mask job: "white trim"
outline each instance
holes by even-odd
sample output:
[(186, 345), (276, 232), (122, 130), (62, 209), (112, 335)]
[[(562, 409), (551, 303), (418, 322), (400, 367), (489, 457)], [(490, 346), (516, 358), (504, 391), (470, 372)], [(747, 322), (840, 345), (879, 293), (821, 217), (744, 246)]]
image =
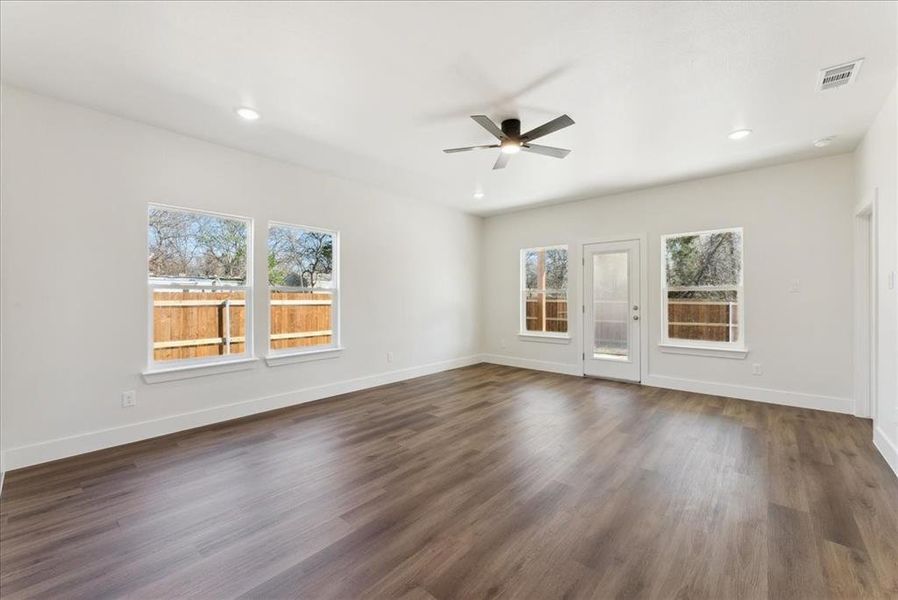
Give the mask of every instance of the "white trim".
[(527, 333), (518, 332), (518, 337), (521, 341), (563, 344), (568, 344), (571, 340), (571, 336), (567, 334), (535, 333), (537, 332)]
[(852, 414), (853, 404), (851, 398), (844, 398), (772, 389), (703, 381), (657, 375), (650, 375), (643, 383), (647, 386), (677, 390), (767, 403), (847, 414)]
[(661, 352), (675, 354), (680, 354), (710, 357), (718, 357), (732, 359), (745, 359), (749, 351), (745, 348), (725, 347), (716, 347), (679, 344), (659, 343), (658, 347)]
[(875, 426), (873, 434), (873, 444), (883, 457), (894, 473), (898, 476), (898, 448), (886, 435), (879, 426)]
[(173, 361), (173, 367), (158, 367), (142, 371), (142, 377), (146, 383), (151, 384), (188, 379), (231, 372), (254, 369), (259, 360), (253, 357), (227, 359), (209, 363), (184, 364), (180, 361)]
[(290, 392), (263, 397), (108, 429), (94, 431), (8, 449), (3, 454), (4, 468), (11, 470), (181, 431), (352, 392), (457, 368), (473, 365), (482, 362), (478, 354), (399, 370), (383, 372), (319, 386), (298, 389)]
[(487, 363), (520, 368), (578, 376), (582, 376), (579, 366), (580, 365), (522, 358), (510, 356), (490, 354), (484, 354), (481, 361)]
[(323, 349), (319, 349), (297, 352), (271, 354), (265, 357), (265, 361), (268, 367), (273, 367), (304, 362), (336, 358), (341, 357), (344, 349), (343, 347), (328, 347)]
[(854, 341), (852, 374), (856, 416), (873, 418), (874, 422), (878, 421), (877, 408), (877, 322), (878, 278), (877, 274), (878, 246), (876, 242), (877, 224), (877, 208), (878, 188), (874, 188), (872, 196), (855, 209), (853, 245), (854, 249), (854, 279), (853, 283), (854, 303), (853, 328)]

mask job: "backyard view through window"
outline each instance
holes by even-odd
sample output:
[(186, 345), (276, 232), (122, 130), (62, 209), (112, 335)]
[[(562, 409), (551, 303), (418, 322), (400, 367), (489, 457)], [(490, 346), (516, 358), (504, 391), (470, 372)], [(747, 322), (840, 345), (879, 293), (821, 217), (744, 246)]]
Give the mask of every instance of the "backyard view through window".
[(287, 351), (294, 352), (336, 346), (336, 313), (334, 309), (338, 293), (335, 274), (335, 254), (336, 233), (282, 224), (271, 224), (269, 228), (268, 247), (268, 260), (271, 312), (270, 331), (270, 346), (273, 351)]
[(187, 361), (209, 361), (247, 353), (249, 313), (248, 256), (250, 225), (249, 220), (151, 205), (148, 210), (148, 277), (152, 330), (149, 353), (151, 366), (154, 362)]
[(522, 250), (521, 256), (522, 281), (523, 287), (521, 299), (522, 332), (529, 333), (564, 334), (568, 332), (567, 271), (567, 247), (547, 247)]
[(742, 324), (743, 315), (742, 228), (665, 236), (663, 240), (665, 276), (664, 281), (664, 332), (666, 339), (711, 345), (741, 346), (744, 334)]

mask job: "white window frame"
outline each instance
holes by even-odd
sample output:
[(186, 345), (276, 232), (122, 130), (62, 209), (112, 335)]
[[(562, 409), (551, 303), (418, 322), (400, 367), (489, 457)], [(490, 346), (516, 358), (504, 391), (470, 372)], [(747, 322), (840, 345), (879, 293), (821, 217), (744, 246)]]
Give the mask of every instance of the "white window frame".
[[(333, 240), (333, 262), (331, 280), (333, 288), (316, 287), (312, 288), (289, 286), (272, 286), (268, 280), (268, 273), (266, 272), (268, 316), (267, 350), (266, 359), (269, 366), (292, 362), (290, 358), (305, 358), (309, 357), (320, 358), (337, 357), (343, 349), (340, 336), (340, 251), (341, 243), (339, 231), (320, 227), (309, 226), (279, 221), (269, 221), (266, 231), (266, 257), (268, 250), (268, 237), (272, 227), (282, 227), (331, 235)], [(271, 314), (271, 295), (273, 291), (284, 292), (299, 292), (326, 293), (331, 294), (332, 299), (331, 332), (331, 344), (279, 349), (271, 348), (272, 323)]]
[[(556, 244), (558, 245), (536, 246), (521, 249), (519, 255), (519, 331), (518, 336), (523, 339), (532, 338), (564, 341), (570, 339), (571, 325), (570, 282), (570, 250), (567, 244)], [(564, 291), (567, 308), (567, 332), (545, 332), (545, 311), (543, 311), (543, 331), (531, 331), (526, 329), (526, 305), (525, 294), (529, 291), (541, 292), (545, 295), (548, 290), (535, 288), (531, 290), (526, 287), (526, 256), (528, 252), (537, 251), (555, 250), (562, 249), (566, 251), (568, 271), (568, 285)], [(553, 292), (562, 291), (553, 289)]]
[[(744, 231), (742, 227), (730, 227), (717, 229), (667, 234), (661, 236), (661, 343), (661, 347), (705, 350), (744, 351), (746, 347), (744, 283), (745, 258), (744, 253)], [(667, 287), (667, 260), (666, 251), (668, 239), (690, 236), (696, 236), (728, 232), (739, 232), (742, 245), (740, 256), (741, 261), (740, 278), (738, 285), (726, 286), (683, 286)], [(668, 314), (668, 292), (674, 291), (732, 291), (736, 290), (737, 321), (729, 323), (729, 327), (736, 327), (738, 332), (738, 340), (730, 342), (695, 340), (669, 337)]]
[[(149, 209), (154, 208), (164, 210), (206, 215), (231, 220), (243, 221), (247, 227), (246, 252), (246, 276), (244, 285), (221, 285), (178, 283), (164, 283), (152, 282), (147, 276), (147, 307), (148, 313), (147, 328), (147, 340), (148, 366), (144, 376), (160, 373), (189, 370), (209, 366), (233, 363), (243, 363), (255, 360), (253, 328), (254, 319), (253, 308), (253, 219), (248, 217), (192, 208), (156, 203), (147, 203), (147, 230), (149, 226)], [(245, 300), (245, 327), (244, 352), (237, 354), (226, 354), (218, 356), (160, 361), (154, 360), (154, 299), (153, 295), (155, 290), (192, 290), (243, 291)], [(145, 253), (149, 247), (149, 238), (145, 243)]]

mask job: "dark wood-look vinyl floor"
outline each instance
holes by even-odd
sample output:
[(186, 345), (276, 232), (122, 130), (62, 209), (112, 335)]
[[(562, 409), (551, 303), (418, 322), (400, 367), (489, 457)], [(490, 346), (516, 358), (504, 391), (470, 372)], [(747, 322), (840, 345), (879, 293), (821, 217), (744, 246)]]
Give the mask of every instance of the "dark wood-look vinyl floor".
[(872, 446), (870, 423), (849, 416), (489, 365), (478, 365), (9, 473), (0, 502), (0, 592), (4, 598), (395, 598), (418, 599), (481, 598), (898, 598), (898, 482)]

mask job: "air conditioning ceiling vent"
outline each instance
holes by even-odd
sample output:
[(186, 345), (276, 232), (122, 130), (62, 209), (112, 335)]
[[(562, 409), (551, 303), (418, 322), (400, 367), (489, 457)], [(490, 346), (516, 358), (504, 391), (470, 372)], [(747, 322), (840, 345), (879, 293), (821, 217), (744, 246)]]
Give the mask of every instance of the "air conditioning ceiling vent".
[(819, 71), (817, 81), (817, 91), (824, 91), (852, 84), (856, 78), (862, 63), (864, 63), (862, 58), (850, 62), (826, 68)]

